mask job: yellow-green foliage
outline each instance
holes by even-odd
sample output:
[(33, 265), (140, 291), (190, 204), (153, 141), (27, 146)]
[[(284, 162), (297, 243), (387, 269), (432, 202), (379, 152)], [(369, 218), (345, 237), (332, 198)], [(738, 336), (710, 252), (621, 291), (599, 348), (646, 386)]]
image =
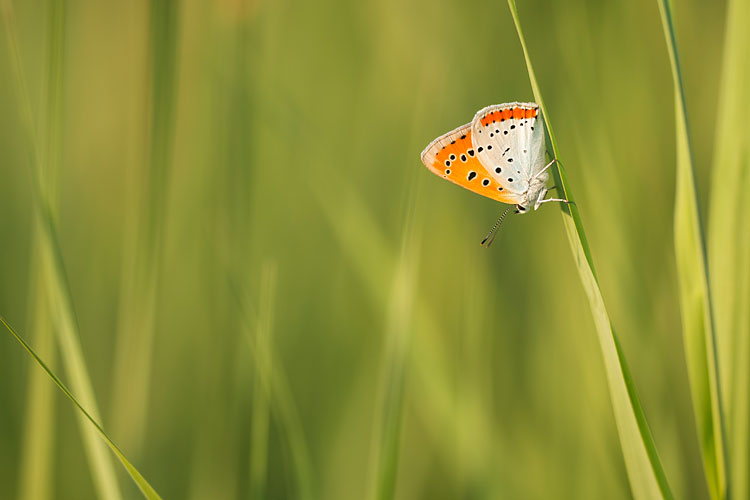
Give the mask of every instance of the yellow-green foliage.
[[(703, 401), (695, 418), (685, 354), (676, 251), (705, 251), (708, 289), (713, 297), (718, 375), (725, 419), (727, 488), (737, 500), (748, 498), (748, 331), (750, 286), (748, 191), (750, 151), (743, 121), (750, 113), (747, 1), (675, 3), (673, 17), (681, 74), (697, 194), (690, 224), (702, 220), (706, 236), (675, 242), (676, 151), (675, 88), (657, 1), (517, 1), (518, 18), (566, 174), (561, 190), (574, 192), (578, 219), (549, 204), (528, 216), (509, 216), (490, 250), (478, 244), (503, 207), (443, 181), (422, 167), (418, 154), (431, 139), (467, 121), (485, 104), (535, 99), (513, 18), (506, 2), (234, 0), (176, 2), (0, 1), (0, 312), (112, 439), (94, 442), (103, 436), (61, 392), (9, 334), (0, 335), (0, 498), (135, 498), (152, 487), (164, 498), (448, 499), (476, 498), (622, 499), (664, 495), (686, 500), (721, 495), (717, 476), (696, 432), (696, 421), (719, 410)], [(630, 367), (617, 384), (633, 381), (643, 415), (631, 390), (612, 392), (620, 354)], [(612, 355), (612, 324), (620, 342), (617, 361)], [(597, 272), (580, 281), (592, 260)]]

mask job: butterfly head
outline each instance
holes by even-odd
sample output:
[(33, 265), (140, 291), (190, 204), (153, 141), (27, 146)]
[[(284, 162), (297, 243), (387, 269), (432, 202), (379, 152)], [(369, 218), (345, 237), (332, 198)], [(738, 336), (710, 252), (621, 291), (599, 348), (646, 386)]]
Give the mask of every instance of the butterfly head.
[(531, 180), (528, 188), (522, 196), (521, 199), (521, 203), (516, 204), (515, 214), (524, 214), (529, 212), (532, 205), (535, 211), (538, 209), (548, 190), (546, 184), (549, 176), (545, 173)]

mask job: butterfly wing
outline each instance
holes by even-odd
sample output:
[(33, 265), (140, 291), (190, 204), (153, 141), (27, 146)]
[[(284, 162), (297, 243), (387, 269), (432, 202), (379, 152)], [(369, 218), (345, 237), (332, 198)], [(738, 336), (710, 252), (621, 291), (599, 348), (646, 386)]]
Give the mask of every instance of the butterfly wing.
[(544, 132), (542, 123), (537, 121), (539, 108), (535, 103), (523, 103), (515, 102), (489, 106), (477, 112), (471, 124), (473, 142), (479, 159), (498, 184), (510, 193), (519, 195), (527, 190), (530, 181), (544, 166)]
[(424, 150), (421, 155), (422, 161), (428, 169), (437, 175), (469, 190), (481, 195), (503, 203), (514, 204), (520, 201), (517, 194), (511, 193), (492, 176), (478, 159), (478, 154), (473, 144), (471, 124), (466, 124), (432, 141)]

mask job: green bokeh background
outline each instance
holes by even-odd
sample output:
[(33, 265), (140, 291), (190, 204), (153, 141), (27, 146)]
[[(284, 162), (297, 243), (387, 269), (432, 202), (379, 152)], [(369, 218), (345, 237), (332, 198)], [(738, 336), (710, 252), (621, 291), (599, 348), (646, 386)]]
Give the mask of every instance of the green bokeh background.
[[(477, 245), (503, 207), (432, 176), (420, 163), (419, 153), (431, 139), (470, 120), (477, 109), (490, 104), (532, 98), (519, 43), (505, 2), (287, 0), (168, 3), (174, 29), (150, 31), (151, 6), (145, 2), (78, 2), (66, 3), (57, 191), (60, 240), (87, 363), (107, 432), (164, 498), (248, 498), (253, 405), (257, 374), (245, 318), (259, 311), (264, 267), (277, 270), (271, 336), (274, 376), (287, 381), (304, 434), (316, 499), (367, 499), (377, 480), (378, 428), (393, 366), (404, 368), (395, 496), (401, 499), (561, 498), (570, 500), (631, 497), (593, 323), (555, 205), (508, 221), (489, 251)], [(657, 4), (650, 0), (620, 2), (527, 0), (519, 3), (520, 16), (590, 243), (609, 313), (621, 340), (671, 486), (677, 498), (707, 498), (691, 406), (681, 336), (672, 234), (675, 158), (672, 81)], [(35, 346), (33, 331), (34, 204), (27, 143), (20, 120), (4, 26), (0, 50), (0, 311)], [(725, 15), (723, 2), (687, 1), (675, 6), (700, 195), (706, 200), (714, 134)], [(118, 328), (132, 260), (149, 244), (142, 228), (156, 220), (155, 323), (151, 353), (135, 343), (134, 356), (151, 366), (143, 392), (148, 407), (144, 426), (129, 431), (128, 397), (114, 379), (119, 351)], [(39, 369), (8, 334), (0, 335), (0, 498), (16, 498), (21, 490), (26, 435), (32, 431), (27, 407), (30, 375)], [(44, 412), (51, 416), (49, 488), (54, 499), (90, 498), (95, 495), (72, 405), (52, 388)], [(14, 1), (19, 46), (35, 119), (43, 116), (49, 9), (47, 1)], [(286, 432), (271, 409), (264, 498), (296, 498), (300, 494)], [(44, 359), (66, 380), (58, 350), (49, 348)], [(123, 473), (119, 479), (125, 498), (137, 498), (137, 491)], [(154, 148), (165, 156), (153, 161)]]

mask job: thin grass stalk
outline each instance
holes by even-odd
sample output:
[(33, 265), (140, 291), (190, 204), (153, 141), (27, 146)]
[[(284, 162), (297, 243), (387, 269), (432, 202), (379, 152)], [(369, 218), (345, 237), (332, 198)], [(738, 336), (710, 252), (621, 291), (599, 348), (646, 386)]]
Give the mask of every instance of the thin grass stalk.
[[(23, 500), (43, 500), (52, 498), (54, 479), (53, 470), (54, 452), (56, 440), (54, 425), (57, 413), (55, 394), (44, 373), (34, 366), (29, 365), (27, 396), (21, 451), (19, 475), (19, 490), (18, 499)], [(30, 315), (30, 326), (39, 354), (47, 359), (55, 359), (56, 354), (51, 313), (48, 306), (46, 289), (49, 283), (45, 271), (41, 268), (40, 237), (37, 230), (33, 243), (30, 304), (33, 306)]]
[(142, 446), (147, 421), (154, 332), (166, 210), (166, 204), (172, 160), (175, 119), (177, 54), (179, 2), (153, 0), (151, 4), (149, 53), (150, 69), (150, 100), (148, 104), (150, 113), (147, 171), (144, 198), (139, 200), (136, 221), (131, 225), (137, 228), (132, 252), (124, 253), (123, 289), (117, 330), (112, 393), (116, 395), (112, 402), (111, 414), (115, 431), (127, 445), (138, 453)]
[[(326, 182), (314, 184), (313, 192), (323, 215), (328, 221), (342, 254), (348, 259), (374, 307), (388, 310), (391, 302), (391, 283), (384, 282), (399, 266), (399, 248), (392, 243), (379, 225), (375, 214), (364, 201), (366, 197), (350, 183), (345, 183), (336, 176), (331, 176)], [(431, 346), (408, 360), (412, 363), (410, 369), (416, 385), (420, 385), (419, 402), (415, 405), (427, 426), (427, 430), (440, 448), (440, 458), (452, 466), (455, 449), (449, 441), (444, 439), (444, 430), (455, 424), (454, 401), (451, 392), (451, 382), (448, 377), (449, 355), (445, 346), (435, 340), (447, 337), (442, 332), (445, 326), (437, 319), (440, 315), (433, 304), (418, 293), (414, 298), (414, 341)], [(419, 137), (424, 125), (420, 117), (429, 116), (425, 111), (430, 103), (425, 97), (429, 95), (430, 76), (428, 71), (423, 70), (414, 98), (414, 117), (408, 151), (418, 150), (421, 141)], [(479, 428), (490, 428), (492, 424), (487, 414), (480, 414), (479, 418)], [(373, 471), (370, 482), (375, 483), (377, 475)], [(371, 463), (374, 468), (377, 461), (374, 456)], [(371, 486), (367, 494), (372, 494), (375, 486)]]
[(674, 86), (677, 155), (674, 230), (675, 251), (680, 289), (683, 335), (694, 408), (704, 467), (711, 497), (716, 500), (727, 498), (727, 477), (722, 406), (712, 308), (707, 265), (705, 255), (705, 242), (701, 224), (683, 85), (670, 0), (658, 0), (663, 28), (670, 59)]
[(750, 139), (745, 132), (747, 113), (750, 108), (750, 32), (747, 28), (747, 21), (750, 17), (750, 0), (730, 0), (727, 5), (723, 68), (721, 79), (712, 171), (708, 233), (708, 253), (711, 292), (713, 300), (715, 333), (717, 342), (722, 400), (725, 412), (727, 453), (729, 474), (732, 480), (729, 486), (729, 498), (750, 499), (750, 335), (750, 267), (750, 197), (747, 192), (750, 185)]
[[(52, 497), (54, 479), (52, 471), (55, 443), (54, 425), (56, 413), (56, 407), (53, 387), (49, 384), (43, 372), (30, 364), (27, 389), (26, 424), (23, 430), (20, 465), (19, 500), (43, 500)], [(52, 206), (57, 207), (57, 181), (60, 159), (60, 141), (62, 117), (62, 106), (63, 70), (65, 46), (65, 6), (61, 0), (49, 0), (46, 13), (47, 17), (46, 58), (44, 88), (44, 103), (41, 107), (42, 113), (42, 131), (40, 175), (41, 187), (48, 197)], [(31, 285), (30, 298), (31, 308), (29, 324), (40, 354), (48, 360), (54, 360), (56, 356), (52, 320), (46, 292), (50, 285), (50, 270), (42, 265), (42, 238), (41, 229), (37, 223), (33, 232), (30, 280)]]
[(4, 317), (0, 316), (0, 322), (13, 336), (32, 357), (36, 362), (47, 374), (58, 387), (78, 409), (86, 422), (98, 437), (104, 440), (99, 442), (107, 445), (120, 461), (145, 497), (150, 500), (161, 500), (161, 498), (135, 467), (129, 462), (125, 456), (117, 446), (109, 437), (95, 419), (73, 395), (67, 387), (49, 368), (30, 345), (21, 337), (5, 319)]
[(395, 498), (403, 408), (409, 353), (413, 332), (413, 310), (419, 241), (415, 231), (415, 207), (416, 183), (413, 183), (410, 191), (406, 219), (403, 231), (401, 251), (396, 265), (390, 301), (387, 311), (386, 342), (384, 352), (384, 365), (379, 409), (373, 432), (372, 484), (369, 497), (374, 500), (389, 500)]
[[(243, 325), (243, 329), (252, 355), (254, 375), (259, 381), (265, 392), (292, 460), (296, 486), (296, 498), (303, 500), (311, 500), (316, 498), (310, 456), (301, 419), (283, 367), (276, 361), (270, 333), (267, 349), (263, 351), (257, 344), (256, 330), (259, 326), (258, 317), (252, 313), (254, 309), (253, 302), (230, 277), (230, 287), (237, 302)], [(263, 271), (270, 274), (265, 279), (263, 289), (268, 293), (275, 289), (275, 271)], [(276, 264), (266, 264), (274, 269)], [(269, 297), (268, 301), (273, 305), (273, 299)]]
[[(650, 430), (633, 382), (625, 357), (607, 313), (601, 293), (591, 253), (577, 206), (570, 187), (563, 164), (558, 161), (555, 168), (551, 169), (559, 190), (570, 203), (561, 206), (561, 214), (568, 239), (584, 290), (588, 298), (603, 356), (617, 428), (633, 495), (636, 499), (657, 498), (671, 499), (672, 495)], [(535, 99), (540, 106), (555, 158), (561, 158), (554, 132), (550, 124), (550, 117), (537, 82), (519, 19), (515, 1), (507, 0), (523, 51), (529, 77)]]
[[(266, 498), (266, 486), (268, 462), (269, 403), (268, 391), (264, 385), (263, 377), (255, 376), (253, 380), (253, 390), (250, 444), (250, 468), (249, 481), (250, 499), (260, 499)], [(270, 356), (270, 338), (273, 327), (272, 321), (273, 317), (276, 280), (276, 270), (273, 265), (267, 264), (263, 268), (261, 275), (261, 286), (258, 324), (255, 333), (255, 345), (259, 356), (267, 361), (269, 372), (273, 372), (273, 362)]]
[[(383, 277), (393, 272), (397, 265), (399, 257), (399, 249), (389, 245), (388, 239), (368, 206), (363, 202), (364, 196), (352, 187), (332, 180), (325, 186), (319, 186), (316, 197), (323, 213), (333, 230), (333, 235), (345, 256), (349, 259), (370, 300), (376, 307), (388, 307), (390, 296), (388, 287), (383, 285)], [(451, 463), (455, 448), (444, 438), (443, 431), (455, 424), (454, 399), (451, 393), (451, 382), (447, 376), (449, 363), (447, 349), (435, 339), (446, 338), (442, 332), (445, 326), (438, 320), (439, 313), (433, 304), (420, 295), (416, 295), (414, 306), (415, 335), (431, 346), (411, 358), (413, 376), (421, 390), (419, 394), (420, 402), (417, 406), (435, 441), (441, 447), (442, 457)], [(479, 415), (481, 429), (493, 426), (486, 414)], [(347, 193), (345, 203), (338, 199), (342, 193)]]
[(462, 289), (460, 350), (461, 354), (457, 377), (456, 398), (458, 427), (457, 432), (457, 450), (456, 465), (459, 491), (463, 497), (476, 498), (492, 498), (497, 496), (499, 492), (493, 492), (489, 478), (495, 477), (493, 451), (502, 446), (501, 441), (506, 434), (499, 436), (495, 425), (486, 425), (495, 416), (492, 369), (497, 361), (493, 359), (492, 342), (495, 333), (490, 330), (485, 322), (488, 300), (485, 270), (483, 266), (473, 266), (466, 270), (466, 279)]
[[(10, 53), (15, 86), (20, 108), (21, 121), (27, 138), (36, 224), (40, 227), (40, 250), (42, 257), (41, 266), (50, 270), (50, 280), (47, 300), (50, 306), (65, 369), (82, 401), (90, 410), (94, 418), (98, 418), (98, 408), (80, 343), (80, 337), (58, 241), (55, 215), (51, 207), (49, 194), (45, 189), (41, 150), (35, 132), (28, 88), (26, 83), (18, 46), (11, 0), (3, 0), (2, 12)], [(118, 482), (109, 456), (102, 442), (83, 416), (79, 416), (78, 420), (95, 489), (100, 498), (116, 500), (121, 498)]]

